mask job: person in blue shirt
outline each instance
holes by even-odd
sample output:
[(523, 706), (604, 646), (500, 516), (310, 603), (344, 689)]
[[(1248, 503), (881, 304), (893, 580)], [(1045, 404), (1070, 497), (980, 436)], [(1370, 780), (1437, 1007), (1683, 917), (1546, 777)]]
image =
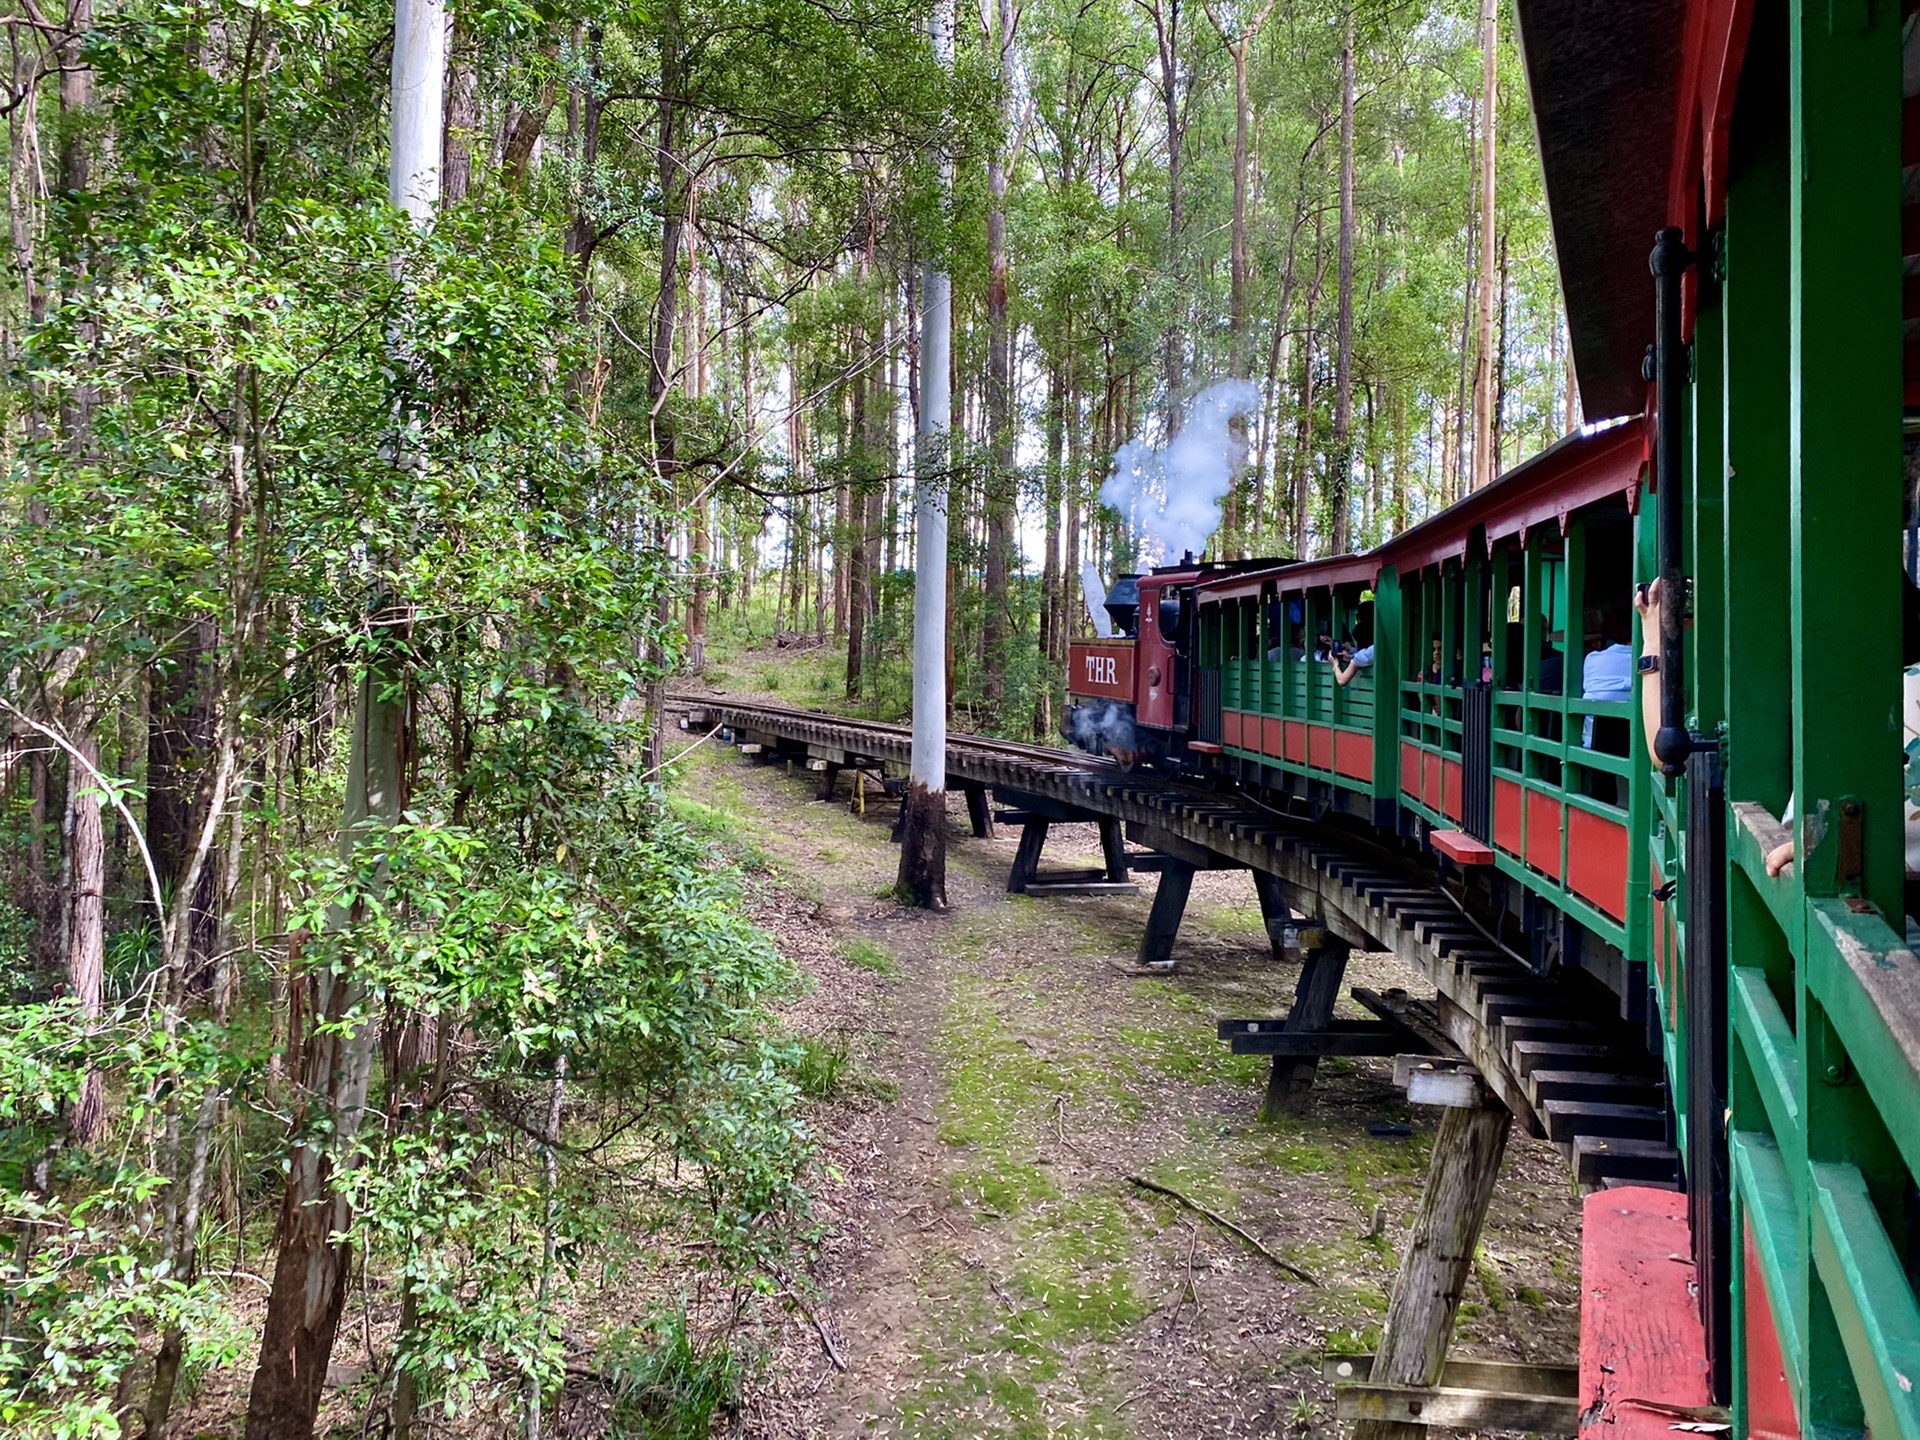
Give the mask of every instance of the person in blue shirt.
[[(1582, 701), (1629, 701), (1632, 697), (1635, 659), (1624, 620), (1601, 612), (1587, 613), (1588, 631), (1595, 637), (1595, 644), (1583, 660)], [(1583, 725), (1582, 747), (1594, 748), (1595, 716), (1586, 716)]]

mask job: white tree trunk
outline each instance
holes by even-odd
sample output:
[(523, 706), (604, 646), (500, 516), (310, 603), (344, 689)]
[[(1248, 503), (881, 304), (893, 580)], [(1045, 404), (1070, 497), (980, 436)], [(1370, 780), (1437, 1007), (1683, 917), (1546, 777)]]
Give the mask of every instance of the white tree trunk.
[(391, 76), (392, 127), (389, 199), (421, 228), (430, 222), (440, 197), (443, 117), (447, 54), (447, 21), (444, 0), (396, 0), (394, 49)]
[[(913, 735), (909, 792), (903, 829), (899, 881), (902, 894), (918, 906), (945, 909), (944, 872), (945, 755), (947, 746), (945, 672), (947, 632), (948, 482), (950, 411), (951, 277), (929, 264), (922, 269), (919, 414), (916, 441), (915, 525), (917, 533), (913, 668)], [(952, 65), (953, 23), (949, 0), (940, 0), (928, 24), (933, 45), (941, 64)]]

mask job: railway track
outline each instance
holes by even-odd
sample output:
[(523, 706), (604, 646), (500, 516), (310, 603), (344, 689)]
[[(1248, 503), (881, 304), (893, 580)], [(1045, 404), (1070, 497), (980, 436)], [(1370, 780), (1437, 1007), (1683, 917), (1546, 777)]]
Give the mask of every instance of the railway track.
[[(1175, 869), (1248, 868), (1307, 923), (1322, 926), (1347, 947), (1391, 952), (1435, 987), (1432, 1012), (1445, 1036), (1524, 1126), (1561, 1147), (1579, 1183), (1594, 1188), (1620, 1183), (1678, 1184), (1680, 1171), (1666, 1089), (1640, 1029), (1606, 1012), (1605, 993), (1581, 974), (1540, 976), (1497, 942), (1426, 865), (1309, 817), (1274, 811), (1243, 797), (1181, 784), (1077, 752), (969, 735), (951, 735), (948, 747), (948, 787), (967, 790), (979, 829), (989, 791), (1027, 824), (1035, 860), (1049, 823), (1120, 822), (1127, 838)], [(790, 708), (710, 698), (682, 698), (690, 729), (717, 725), (737, 743), (758, 746), (760, 759), (823, 762), (831, 773), (840, 768), (905, 767), (911, 750), (911, 728)], [(1287, 1017), (1222, 1025), (1247, 1046), (1246, 1025), (1279, 1031)]]

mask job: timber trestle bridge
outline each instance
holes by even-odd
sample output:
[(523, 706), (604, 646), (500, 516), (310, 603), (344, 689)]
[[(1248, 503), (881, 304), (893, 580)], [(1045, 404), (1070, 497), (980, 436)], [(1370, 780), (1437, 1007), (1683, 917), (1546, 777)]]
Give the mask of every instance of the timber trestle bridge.
[[(1132, 893), (1131, 874), (1158, 871), (1160, 878), (1139, 952), (1143, 965), (1168, 967), (1193, 878), (1199, 870), (1248, 869), (1277, 959), (1300, 964), (1292, 1005), (1284, 1016), (1221, 1019), (1219, 1036), (1238, 1053), (1270, 1054), (1274, 1061), (1263, 1112), (1303, 1108), (1321, 1055), (1397, 1056), (1396, 1077), (1416, 1103), (1451, 1103), (1476, 1083), (1532, 1134), (1558, 1145), (1582, 1187), (1678, 1183), (1679, 1169), (1665, 1087), (1641, 1029), (1618, 1020), (1578, 982), (1539, 976), (1463, 909), (1441, 870), (1393, 853), (1337, 826), (1067, 750), (959, 734), (948, 737), (947, 786), (965, 794), (974, 835), (991, 837), (996, 819), (1022, 830), (1008, 891), (1033, 895)], [(877, 774), (895, 795), (912, 746), (910, 728), (762, 704), (685, 698), (676, 701), (690, 730), (716, 729), (756, 761), (804, 764), (821, 776), (820, 798), (832, 798), (840, 774)], [(1352, 995), (1375, 1019), (1356, 1021), (1333, 1017), (1350, 951), (1391, 952), (1434, 988), (1430, 999), (1356, 988)], [(1103, 841), (1103, 870), (1049, 871), (1040, 864), (1049, 828), (1060, 823), (1097, 825)]]

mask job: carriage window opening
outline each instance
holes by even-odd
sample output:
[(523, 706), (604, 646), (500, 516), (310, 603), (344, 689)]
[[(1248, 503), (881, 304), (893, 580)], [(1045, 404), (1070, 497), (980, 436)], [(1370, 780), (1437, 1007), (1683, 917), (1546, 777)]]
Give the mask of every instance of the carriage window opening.
[[(1631, 519), (1622, 507), (1589, 513), (1583, 520), (1584, 562), (1578, 644), (1582, 658), (1580, 698), (1583, 702), (1626, 703), (1632, 699), (1634, 667), (1631, 614), (1633, 537)], [(1584, 716), (1579, 741), (1584, 749), (1625, 757), (1630, 751), (1631, 722), (1622, 716)], [(1615, 776), (1597, 776), (1598, 798), (1611, 798)]]
[(1477, 662), (1466, 679), (1483, 686), (1491, 685), (1493, 678), (1493, 578), (1487, 567), (1480, 567), (1476, 579), (1476, 621), (1472, 648)]
[(1500, 680), (1503, 689), (1518, 690), (1524, 688), (1524, 675), (1526, 652), (1526, 627), (1523, 619), (1509, 618), (1505, 623), (1504, 648), (1504, 665)]
[(1542, 554), (1539, 565), (1540, 587), (1539, 603), (1540, 647), (1534, 673), (1536, 694), (1559, 695), (1565, 694), (1567, 663), (1567, 603), (1564, 556)]

